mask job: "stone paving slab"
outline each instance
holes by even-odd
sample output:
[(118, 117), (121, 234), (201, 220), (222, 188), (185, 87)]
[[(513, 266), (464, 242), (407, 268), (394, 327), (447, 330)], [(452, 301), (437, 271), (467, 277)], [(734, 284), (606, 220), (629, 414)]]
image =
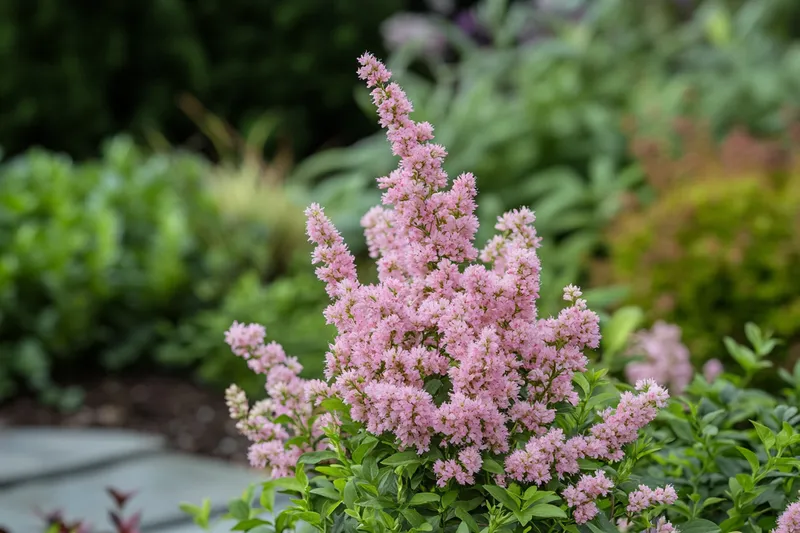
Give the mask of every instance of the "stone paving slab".
[(46, 428), (0, 428), (0, 488), (24, 481), (100, 465), (129, 457), (156, 452), (164, 448), (165, 443), (162, 437), (121, 430)]
[[(229, 499), (239, 496), (249, 483), (265, 480), (262, 474), (217, 460), (167, 453), (141, 457), (106, 466), (101, 469), (72, 474), (54, 479), (41, 479), (0, 490), (0, 521), (13, 533), (34, 533), (42, 530), (36, 517), (25, 512), (37, 505), (45, 504), (46, 510), (63, 509), (67, 518), (83, 518), (98, 526), (106, 524), (109, 499), (105, 492), (105, 487), (112, 486), (121, 490), (139, 490), (138, 495), (128, 503), (131, 510), (143, 509), (143, 530), (174, 524), (179, 525), (188, 518), (177, 508), (180, 502), (199, 504), (205, 497), (211, 498), (213, 509), (224, 510)], [(199, 528), (189, 528), (184, 531), (199, 533)]]

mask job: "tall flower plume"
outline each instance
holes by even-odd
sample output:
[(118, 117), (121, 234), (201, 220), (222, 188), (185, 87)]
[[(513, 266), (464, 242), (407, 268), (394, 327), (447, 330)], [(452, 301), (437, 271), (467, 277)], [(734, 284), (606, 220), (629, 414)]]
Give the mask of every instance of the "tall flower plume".
[[(326, 355), (326, 383), (300, 381), (297, 362), (263, 341), (263, 328), (235, 324), (227, 338), (234, 352), (268, 377), (269, 404), (265, 409), (276, 416), (297, 408), (297, 426), (288, 425), (284, 435), (268, 424), (260, 433), (251, 427), (253, 414), (237, 390), (230, 394), (230, 407), (254, 440), (253, 463), (283, 474), (288, 461), (303, 451), (288, 446), (279, 454), (278, 446), (299, 431), (314, 409), (312, 403), (326, 396), (337, 397), (350, 406), (350, 415), (371, 433), (393, 437), (398, 448), (423, 452), (435, 446), (446, 456), (433, 466), (439, 483), (473, 484), (485, 451), (505, 456), (506, 479), (539, 484), (579, 473), (578, 460), (589, 457), (613, 461), (621, 459), (622, 449), (665, 403), (667, 391), (651, 381), (639, 383), (637, 393), (626, 393), (616, 409), (602, 413), (584, 433), (567, 435), (553, 424), (558, 404), (579, 402), (572, 376), (587, 369), (585, 350), (599, 346), (598, 316), (588, 308), (577, 286), (565, 288), (566, 307), (556, 317), (538, 318), (536, 304), (539, 292), (539, 239), (534, 228), (535, 214), (525, 207), (502, 215), (495, 226), (499, 233), (480, 251), (473, 245), (477, 229), (475, 177), (467, 173), (450, 180), (443, 168), (446, 150), (433, 142), (433, 126), (411, 120), (412, 104), (385, 66), (369, 53), (359, 58), (359, 77), (366, 82), (393, 153), (400, 158), (398, 168), (377, 181), (383, 192), (381, 205), (370, 210), (362, 219), (370, 254), (378, 263), (378, 284), (362, 284), (357, 278), (354, 260), (341, 237), (320, 206), (313, 205), (307, 210), (309, 239), (317, 246), (312, 258), (332, 300), (324, 316), (339, 332)], [(587, 518), (595, 512), (594, 499), (610, 491), (608, 480), (596, 476), (579, 483), (570, 493), (577, 517)], [(531, 435), (526, 445), (518, 450), (518, 435)]]

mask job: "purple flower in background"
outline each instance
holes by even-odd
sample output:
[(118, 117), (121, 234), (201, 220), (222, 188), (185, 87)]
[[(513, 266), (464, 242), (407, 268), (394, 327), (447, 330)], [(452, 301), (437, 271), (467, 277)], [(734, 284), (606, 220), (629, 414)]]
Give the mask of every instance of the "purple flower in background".
[(722, 363), (717, 359), (711, 359), (704, 364), (703, 369), (703, 375), (707, 382), (712, 383), (724, 370)]
[(382, 25), (381, 29), (387, 48), (394, 51), (412, 42), (420, 45), (426, 55), (439, 57), (445, 52), (447, 45), (446, 38), (435, 22), (425, 15), (412, 13), (399, 13), (386, 20)]

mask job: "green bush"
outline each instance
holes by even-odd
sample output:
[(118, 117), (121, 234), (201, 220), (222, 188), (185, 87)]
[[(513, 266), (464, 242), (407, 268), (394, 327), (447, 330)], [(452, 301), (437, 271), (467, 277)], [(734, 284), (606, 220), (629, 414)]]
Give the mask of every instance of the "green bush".
[(734, 336), (741, 331), (749, 317), (757, 317), (759, 323), (793, 342), (800, 336), (800, 285), (796, 282), (800, 268), (800, 166), (796, 157), (787, 161), (784, 151), (739, 133), (731, 135), (721, 147), (703, 145), (696, 133), (683, 141), (684, 155), (676, 160), (664, 154), (670, 147), (653, 145), (640, 147), (646, 155), (644, 166), (656, 190), (655, 199), (622, 216), (609, 232), (614, 279), (631, 284), (630, 301), (648, 310), (650, 317), (680, 324), (696, 359), (701, 362), (719, 349), (719, 339), (726, 335)]
[(348, 140), (370, 130), (368, 121), (344, 121), (343, 117), (352, 116), (352, 58), (367, 48), (380, 47), (379, 23), (407, 3), (402, 0), (326, 2), (312, 0), (226, 1), (149, 0), (115, 3), (10, 0), (0, 3), (0, 111), (4, 118), (0, 131), (0, 144), (8, 153), (18, 153), (35, 144), (81, 157), (93, 154), (101, 140), (120, 131), (131, 130), (140, 134), (150, 127), (181, 143), (193, 130), (176, 105), (176, 97), (189, 91), (216, 112), (242, 127), (268, 108), (280, 111), (285, 132), (302, 152), (340, 134)]
[[(301, 204), (292, 199), (303, 192), (262, 181), (278, 179), (277, 165), (213, 166), (197, 155), (178, 152), (149, 154), (138, 148), (128, 137), (120, 137), (107, 144), (100, 160), (75, 165), (68, 157), (35, 149), (0, 165), (0, 400), (24, 388), (45, 393), (45, 400), (63, 400), (52, 383), (78, 362), (82, 372), (102, 369), (117, 370), (135, 363), (165, 362), (184, 367), (200, 366), (202, 379), (230, 381), (215, 364), (219, 339), (230, 324), (217, 325), (217, 307), (255, 316), (289, 336), (285, 341), (302, 356), (313, 351), (320, 362), (327, 343), (302, 334), (303, 309), (314, 308), (308, 315), (317, 318), (327, 298), (321, 285), (308, 283), (314, 272), (308, 261)], [(302, 255), (305, 276), (297, 274), (296, 256)], [(263, 285), (288, 272), (290, 276), (269, 287)], [(308, 370), (318, 373), (319, 363)]]
[(127, 138), (117, 138), (105, 148), (103, 161), (76, 166), (67, 157), (36, 150), (4, 163), (0, 169), (0, 251), (0, 340), (2, 351), (0, 398), (10, 394), (19, 375), (33, 388), (47, 389), (51, 365), (62, 360), (88, 354), (112, 368), (134, 360), (155, 340), (160, 322), (180, 315), (190, 302), (193, 282), (199, 276), (192, 270), (202, 256), (202, 243), (192, 230), (213, 211), (210, 199), (203, 191), (202, 182), (207, 166), (202, 159), (186, 154), (143, 156)]
[(307, 256), (297, 257), (304, 267), (297, 266), (297, 274), (284, 276), (267, 285), (252, 271), (243, 275), (225, 296), (219, 306), (202, 311), (179, 325), (168, 341), (158, 348), (158, 361), (166, 365), (197, 366), (199, 377), (205, 382), (224, 387), (235, 381), (252, 394), (263, 393), (263, 376), (258, 376), (248, 369), (244, 361), (230, 357), (230, 350), (221, 340), (231, 325), (232, 316), (243, 322), (257, 321), (267, 328), (272, 338), (283, 345), (289, 355), (296, 356), (304, 366), (303, 376), (318, 377), (322, 375), (326, 352), (334, 334), (333, 328), (326, 325), (322, 312), (327, 303), (327, 296), (322, 283), (314, 275)]

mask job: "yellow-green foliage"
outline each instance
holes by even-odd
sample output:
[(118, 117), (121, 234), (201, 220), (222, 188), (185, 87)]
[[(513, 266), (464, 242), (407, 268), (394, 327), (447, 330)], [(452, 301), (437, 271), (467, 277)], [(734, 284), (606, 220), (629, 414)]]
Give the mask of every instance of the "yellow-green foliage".
[[(649, 310), (653, 318), (662, 318), (681, 325), (696, 359), (703, 359), (718, 349), (723, 335), (735, 336), (749, 319), (776, 331), (785, 338), (797, 340), (800, 336), (800, 171), (796, 165), (746, 165), (740, 160), (732, 167), (723, 150), (709, 154), (717, 158), (699, 166), (697, 151), (678, 162), (659, 162), (662, 175), (673, 163), (671, 179), (662, 181), (654, 201), (642, 209), (623, 216), (610, 234), (614, 278), (630, 283), (631, 301)], [(744, 150), (728, 150), (728, 156), (742, 157)], [(692, 176), (688, 168), (701, 172)]]

